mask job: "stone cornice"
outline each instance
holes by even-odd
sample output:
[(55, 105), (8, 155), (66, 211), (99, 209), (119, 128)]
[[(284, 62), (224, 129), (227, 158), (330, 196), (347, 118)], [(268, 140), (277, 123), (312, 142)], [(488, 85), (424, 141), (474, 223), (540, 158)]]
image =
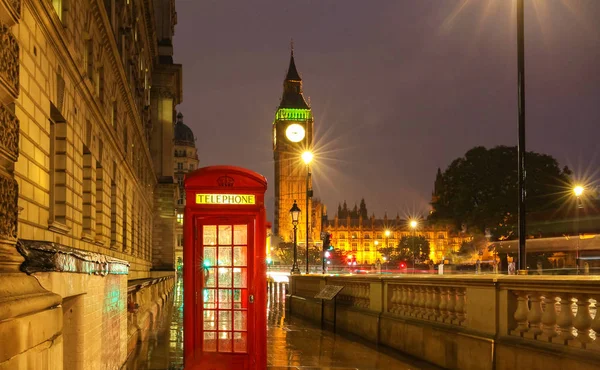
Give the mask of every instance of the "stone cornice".
[(104, 276), (110, 274), (114, 274), (119, 275), (128, 274), (130, 264), (126, 261), (110, 257), (102, 254), (80, 250), (55, 243), (45, 241), (27, 240), (19, 240), (17, 247), (19, 252), (25, 257), (25, 261), (21, 266), (21, 270), (29, 274), (40, 272), (66, 272), (92, 274)]
[(21, 11), (21, 0), (0, 0), (0, 23), (4, 23), (9, 26), (11, 26), (19, 22)]

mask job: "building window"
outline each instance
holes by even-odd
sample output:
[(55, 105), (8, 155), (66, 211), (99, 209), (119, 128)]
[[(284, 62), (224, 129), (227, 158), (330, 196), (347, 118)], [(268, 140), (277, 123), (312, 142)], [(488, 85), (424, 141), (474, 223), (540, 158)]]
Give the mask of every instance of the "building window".
[(371, 251), (370, 250), (370, 247), (366, 247), (363, 249), (367, 252)]
[(444, 237), (445, 239), (444, 234), (438, 234), (438, 239), (444, 239)]
[(357, 243), (352, 243), (352, 251), (357, 251)]
[(183, 215), (182, 213), (178, 213), (177, 216), (177, 221), (179, 224), (183, 224)]
[(382, 238), (382, 234), (381, 233), (377, 233), (377, 239), (381, 239)]
[(68, 129), (66, 121), (56, 106), (51, 103), (50, 136), (50, 182), (52, 191), (50, 193), (50, 216), (49, 225), (62, 232), (68, 232), (67, 223), (67, 162), (69, 159), (66, 152), (67, 142), (67, 131)]
[(116, 247), (117, 241), (117, 169), (116, 162), (113, 162), (112, 170), (111, 187), (111, 199), (110, 197), (111, 203), (111, 246)]
[(177, 165), (177, 169), (179, 170), (183, 170), (183, 164), (182, 162), (178, 162)]
[(84, 66), (86, 69), (87, 76), (91, 81), (93, 78), (93, 43), (92, 39), (87, 39), (85, 42), (84, 64)]
[(178, 234), (177, 241), (177, 245), (179, 248), (183, 248), (184, 239), (183, 238), (183, 234)]
[(190, 170), (194, 170), (194, 164), (190, 163), (192, 164), (189, 164), (189, 168)]
[(364, 234), (364, 239), (370, 239), (370, 234), (366, 233), (368, 234)]
[(364, 243), (365, 248), (366, 247), (370, 246), (370, 243), (366, 242), (367, 243)]
[(345, 239), (346, 238), (345, 234), (340, 234), (339, 238), (341, 239)]

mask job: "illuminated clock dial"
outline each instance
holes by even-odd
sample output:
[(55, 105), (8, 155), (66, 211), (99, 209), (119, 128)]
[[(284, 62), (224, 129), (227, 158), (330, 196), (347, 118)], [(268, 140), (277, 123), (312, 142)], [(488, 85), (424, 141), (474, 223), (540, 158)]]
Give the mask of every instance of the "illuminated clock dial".
[(286, 132), (286, 137), (292, 142), (298, 142), (305, 138), (305, 131), (303, 127), (299, 124), (292, 124), (287, 127)]

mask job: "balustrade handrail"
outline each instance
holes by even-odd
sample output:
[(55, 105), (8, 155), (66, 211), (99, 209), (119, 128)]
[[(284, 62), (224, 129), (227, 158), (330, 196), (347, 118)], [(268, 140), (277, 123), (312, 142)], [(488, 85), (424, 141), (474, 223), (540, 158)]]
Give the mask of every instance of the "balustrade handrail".
[[(176, 275), (167, 275), (163, 276), (154, 278), (147, 278), (137, 279), (129, 281), (127, 290), (129, 294), (159, 283), (170, 279), (174, 279)], [(142, 281), (139, 283), (134, 283), (138, 281)]]

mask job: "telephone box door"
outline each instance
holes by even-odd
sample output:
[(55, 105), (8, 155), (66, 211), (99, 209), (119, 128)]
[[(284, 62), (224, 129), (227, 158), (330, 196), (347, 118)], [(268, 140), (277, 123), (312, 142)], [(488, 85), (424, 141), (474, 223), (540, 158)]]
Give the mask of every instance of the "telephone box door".
[(254, 333), (254, 291), (251, 280), (254, 267), (254, 220), (250, 217), (238, 216), (230, 217), (198, 218), (196, 224), (198, 234), (196, 250), (197, 292), (197, 339), (195, 352), (200, 354), (201, 363), (208, 365), (205, 369), (248, 369), (254, 361), (253, 357)]

